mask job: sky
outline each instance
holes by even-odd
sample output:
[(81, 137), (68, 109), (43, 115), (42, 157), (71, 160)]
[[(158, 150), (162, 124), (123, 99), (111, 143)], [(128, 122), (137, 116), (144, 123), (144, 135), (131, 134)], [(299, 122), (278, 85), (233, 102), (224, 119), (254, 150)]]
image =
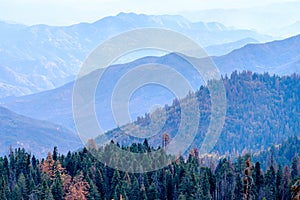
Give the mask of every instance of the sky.
[(107, 16), (115, 15), (121, 12), (131, 12), (149, 14), (187, 14), (188, 18), (190, 13), (194, 13), (198, 11), (210, 9), (251, 8), (249, 7), (265, 6), (269, 4), (291, 1), (291, 0), (222, 0), (0, 0), (0, 20), (20, 23), (28, 25), (40, 24), (57, 25), (68, 25), (83, 22), (93, 22)]

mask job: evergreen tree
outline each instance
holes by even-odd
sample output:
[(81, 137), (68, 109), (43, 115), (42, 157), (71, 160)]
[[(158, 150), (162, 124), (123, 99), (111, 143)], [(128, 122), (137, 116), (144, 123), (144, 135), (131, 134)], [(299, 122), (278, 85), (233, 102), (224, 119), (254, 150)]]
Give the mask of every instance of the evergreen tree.
[(104, 199), (106, 192), (106, 186), (101, 172), (98, 168), (96, 171), (95, 178), (95, 184), (99, 192), (100, 196)]
[(243, 187), (240, 174), (237, 174), (236, 177), (235, 182), (234, 195), (235, 193), (234, 198), (234, 200), (238, 200), (242, 199), (242, 195)]
[[(49, 192), (51, 193), (50, 189), (49, 188), (46, 180), (44, 180), (39, 189), (39, 199), (45, 199), (51, 197), (49, 193)], [(53, 194), (52, 197), (53, 199)]]
[(19, 186), (17, 185), (16, 185), (13, 190), (12, 195), (12, 200), (22, 200), (23, 196), (22, 198), (22, 192)]
[(112, 190), (111, 197), (113, 197), (115, 193), (120, 196), (120, 186), (117, 191), (117, 186), (119, 186), (119, 183), (121, 179), (120, 174), (118, 170), (114, 170), (114, 173), (112, 178), (111, 185)]
[(0, 179), (0, 196), (3, 200), (7, 200), (10, 199), (10, 192), (7, 182), (4, 178), (4, 177), (3, 175)]
[[(241, 174), (247, 173), (241, 169), (246, 166), (244, 160), (250, 156), (238, 158), (236, 162), (232, 163), (230, 159), (221, 159), (216, 168), (211, 165), (212, 158), (200, 160), (193, 154), (186, 160), (181, 156), (174, 162), (163, 168), (153, 172), (132, 174), (115, 170), (100, 162), (96, 159), (84, 149), (73, 153), (70, 152), (66, 157), (58, 154), (55, 162), (50, 153), (46, 159), (39, 162), (39, 160), (27, 153), (22, 149), (17, 149), (13, 154), (11, 150), (10, 158), (0, 156), (0, 197), (4, 200), (36, 200), (43, 199), (56, 200), (60, 199), (101, 200), (120, 199), (124, 200), (135, 199), (147, 200), (170, 199), (174, 200), (179, 199), (202, 199), (206, 200), (210, 199), (221, 200), (242, 199), (241, 191), (243, 190), (242, 183), (243, 177)], [(283, 170), (280, 164), (275, 171), (273, 165), (264, 173), (259, 162), (256, 163), (250, 180), (254, 185), (251, 195), (254, 200), (259, 199), (275, 199), (286, 200), (291, 199), (291, 177), (293, 174), (294, 179), (299, 176), (299, 167), (296, 154), (290, 164), (291, 171), (286, 165)], [(148, 145), (145, 141), (144, 144), (134, 144), (131, 146), (126, 146), (118, 147), (127, 151), (131, 149), (138, 153), (145, 152)], [(274, 150), (274, 159), (275, 161), (278, 153), (276, 147)], [(99, 148), (99, 153), (103, 153), (103, 149)], [(115, 161), (118, 162), (118, 158), (114, 157)], [(70, 176), (73, 172), (76, 176)], [(73, 167), (64, 168), (69, 165)], [(154, 147), (150, 150), (156, 150)], [(168, 158), (166, 154), (164, 159)], [(212, 166), (211, 168), (203, 166)]]
[(253, 174), (254, 186), (254, 190), (253, 188), (254, 194), (254, 199), (260, 199), (261, 190), (263, 186), (264, 182), (264, 178), (261, 172), (261, 167), (259, 162), (256, 162), (255, 165)]
[(294, 182), (298, 179), (299, 175), (298, 166), (300, 165), (299, 160), (300, 160), (298, 155), (297, 154), (292, 158), (291, 173), (291, 181)]
[(198, 200), (204, 199), (203, 189), (201, 185), (197, 184), (195, 193), (192, 195), (192, 198)]
[(276, 199), (282, 199), (282, 195), (283, 189), (282, 184), (283, 178), (283, 174), (281, 165), (279, 165), (276, 175)]
[(128, 198), (131, 199), (140, 199), (140, 190), (138, 181), (136, 177), (134, 177), (133, 182), (131, 185), (130, 192), (128, 194)]
[(90, 195), (89, 193), (89, 198), (87, 199), (92, 200), (101, 200), (103, 199), (97, 189), (96, 185), (91, 181), (89, 181), (90, 189), (89, 191)]
[(210, 200), (211, 198), (210, 189), (210, 185), (207, 173), (206, 172), (205, 170), (204, 173), (202, 176), (201, 181), (201, 185), (200, 185), (202, 192), (202, 199), (205, 200)]
[(21, 194), (21, 198), (26, 200), (27, 198), (28, 200), (27, 192), (26, 181), (25, 177), (23, 173), (22, 172), (19, 176), (17, 183), (18, 188), (19, 187)]
[(187, 197), (183, 194), (181, 192), (178, 198), (178, 200), (187, 200)]
[(282, 187), (283, 189), (282, 194), (282, 198), (285, 199), (290, 199), (290, 188), (289, 190), (290, 182), (290, 172), (288, 166), (285, 166), (283, 172), (283, 178)]
[(50, 189), (51, 188), (47, 188), (45, 192), (45, 200), (54, 200), (52, 193)]
[(57, 161), (58, 155), (58, 151), (56, 145), (53, 150), (53, 160), (56, 161)]
[(152, 182), (151, 184), (147, 190), (147, 192), (148, 200), (155, 200), (159, 199), (159, 193), (156, 187)]
[(267, 171), (265, 178), (265, 194), (267, 199), (276, 199), (276, 180), (275, 171), (272, 165), (271, 165), (269, 169)]
[(60, 173), (61, 172), (57, 171), (56, 170), (55, 179), (52, 186), (52, 194), (54, 199), (57, 200), (61, 200), (63, 197), (63, 186), (61, 178)]

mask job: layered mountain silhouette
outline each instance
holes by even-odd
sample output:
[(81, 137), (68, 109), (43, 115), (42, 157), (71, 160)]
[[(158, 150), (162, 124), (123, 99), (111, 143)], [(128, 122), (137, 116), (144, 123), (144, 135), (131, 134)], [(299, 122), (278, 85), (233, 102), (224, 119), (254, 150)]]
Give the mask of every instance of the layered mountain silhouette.
[[(217, 55), (224, 54), (248, 42), (244, 38), (249, 38), (261, 42), (272, 40), (270, 36), (263, 35), (251, 30), (246, 30), (229, 28), (217, 22), (205, 23), (201, 22), (193, 23), (180, 16), (165, 15), (157, 16), (129, 13), (121, 13), (116, 16), (106, 17), (93, 23), (82, 23), (69, 26), (61, 26), (61, 27), (42, 25), (27, 26), (16, 24), (9, 24), (4, 22), (0, 22), (0, 94), (2, 97), (9, 96), (18, 96), (25, 95), (55, 88), (61, 86), (74, 79), (82, 63), (90, 52), (103, 41), (117, 34), (138, 28), (154, 27), (170, 29), (184, 34), (199, 43), (202, 47), (217, 45), (215, 52), (210, 46), (209, 51)], [(219, 46), (225, 44), (224, 51)], [(242, 42), (234, 42), (242, 40)]]
[[(216, 57), (211, 57), (224, 76), (229, 75), (235, 70), (239, 71), (248, 70), (260, 73), (269, 72), (270, 74), (287, 75), (295, 73), (300, 73), (300, 49), (298, 48), (300, 44), (300, 35), (283, 40), (262, 44), (249, 44), (224, 56)], [(115, 86), (122, 75), (138, 66), (143, 64), (154, 63), (166, 65), (174, 69), (184, 76), (190, 83), (195, 90), (200, 88), (200, 86), (205, 84), (201, 78), (188, 62), (175, 54), (169, 54), (161, 57), (145, 57), (126, 64), (115, 65), (108, 68), (105, 72), (95, 94), (95, 102), (97, 115), (101, 120), (101, 125), (104, 130), (109, 130), (119, 125), (115, 121), (111, 113), (111, 96)], [(73, 122), (72, 102), (73, 82), (69, 83), (56, 89), (35, 94), (16, 98), (1, 99), (2, 105), (16, 112), (33, 118), (51, 121), (75, 130), (74, 120)], [(169, 91), (161, 87), (148, 85), (134, 94), (130, 102), (130, 111), (133, 120), (145, 113), (150, 111), (152, 105), (158, 104), (162, 106), (167, 103), (171, 103), (175, 96)], [(98, 78), (100, 71), (95, 71), (85, 77), (86, 86), (89, 87), (89, 83)]]

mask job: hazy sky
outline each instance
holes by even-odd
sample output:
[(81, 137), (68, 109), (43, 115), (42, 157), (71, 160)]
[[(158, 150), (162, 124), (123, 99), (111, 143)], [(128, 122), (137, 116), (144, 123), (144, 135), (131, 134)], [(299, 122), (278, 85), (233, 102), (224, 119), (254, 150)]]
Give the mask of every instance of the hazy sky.
[(198, 10), (213, 9), (244, 8), (250, 7), (263, 6), (269, 4), (290, 1), (292, 0), (214, 0), (0, 0), (0, 20), (23, 23), (29, 25), (42, 23), (52, 25), (67, 25), (82, 22), (92, 22), (109, 15), (115, 15), (120, 12), (132, 12), (150, 14), (179, 14), (200, 11)]

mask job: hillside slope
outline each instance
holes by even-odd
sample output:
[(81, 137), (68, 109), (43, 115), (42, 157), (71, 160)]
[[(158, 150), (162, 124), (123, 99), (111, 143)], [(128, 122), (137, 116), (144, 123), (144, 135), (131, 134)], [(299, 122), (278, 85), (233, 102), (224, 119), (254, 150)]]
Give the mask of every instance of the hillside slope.
[[(235, 70), (241, 71), (245, 70), (249, 70), (260, 73), (269, 72), (270, 74), (287, 75), (294, 73), (300, 74), (300, 48), (300, 35), (294, 37), (279, 41), (263, 44), (251, 44), (220, 57), (213, 57), (213, 60), (224, 76), (227, 72), (228, 76)], [(103, 130), (109, 130), (116, 127), (110, 108), (111, 96), (115, 86), (120, 78), (129, 71), (140, 65), (150, 63), (156, 63), (169, 66), (177, 71), (187, 79), (195, 90), (199, 89), (204, 83), (201, 78), (193, 68), (183, 59), (174, 54), (170, 54), (160, 57), (145, 57), (126, 64), (115, 65), (108, 68), (103, 75), (102, 80), (96, 94), (96, 104), (97, 116), (101, 118)], [(74, 129), (72, 109), (72, 103), (73, 81), (59, 88), (23, 97), (3, 99), (0, 102), (6, 107), (18, 113), (35, 118), (54, 122), (60, 124), (69, 128)], [(174, 96), (167, 90), (154, 86), (148, 86), (136, 93), (130, 102), (130, 109), (133, 119), (149, 111), (152, 105), (158, 104), (162, 106), (167, 103), (171, 103)], [(85, 78), (87, 87), (89, 82), (97, 77), (100, 71), (95, 71)], [(37, 107), (41, 109), (34, 109)]]
[(77, 150), (82, 144), (79, 139), (74, 133), (67, 129), (61, 126), (44, 121), (37, 120), (20, 115), (17, 114), (5, 108), (0, 107), (0, 144), (1, 148), (0, 153), (1, 155), (6, 154), (9, 152), (10, 147), (14, 148), (18, 147), (25, 148), (29, 151), (37, 155), (41, 156), (48, 152), (48, 151), (52, 151), (53, 147), (56, 146), (63, 152), (67, 153), (66, 152), (70, 150)]
[(228, 54), (223, 56), (213, 58), (214, 61), (219, 68), (222, 73), (230, 74), (234, 70), (250, 70), (250, 71), (263, 73), (264, 72), (268, 72), (272, 74), (285, 75), (296, 73), (300, 73), (300, 35), (292, 37), (282, 40), (275, 41), (262, 44), (249, 44), (242, 48), (235, 50)]
[(184, 34), (198, 42), (204, 47), (205, 46), (227, 43), (250, 37), (258, 41), (268, 41), (272, 39), (271, 37), (259, 34), (254, 31), (228, 28), (221, 24), (213, 22), (211, 23), (205, 23), (201, 22), (193, 23), (180, 16), (163, 15), (158, 16), (129, 13), (121, 13), (116, 16), (106, 17), (93, 23), (82, 23), (69, 26), (64, 26), (60, 27), (43, 25), (25, 26), (0, 22), (0, 67), (10, 69), (10, 75), (15, 78), (7, 80), (6, 75), (0, 74), (0, 94), (2, 97), (9, 96), (19, 96), (38, 92), (55, 88), (73, 80), (82, 63), (89, 53), (105, 40), (117, 34), (138, 28), (153, 27), (170, 29)]
[[(213, 151), (218, 154), (240, 155), (243, 151), (252, 153), (266, 149), (275, 144), (279, 144), (287, 138), (291, 136), (298, 136), (300, 132), (300, 75), (295, 75), (281, 77), (277, 76), (271, 76), (267, 74), (259, 74), (248, 72), (239, 73), (235, 72), (229, 78), (225, 77), (223, 81), (224, 83), (227, 95), (227, 110), (224, 127)], [(168, 133), (172, 140), (176, 135), (181, 124), (181, 105), (186, 105), (189, 101), (189, 96), (182, 100), (174, 100), (172, 105), (166, 106), (160, 111), (154, 113), (152, 118), (145, 116), (140, 118), (132, 124), (129, 124), (113, 130), (106, 133), (105, 137), (101, 136), (95, 140), (102, 144), (104, 139), (114, 140), (122, 145), (127, 145), (133, 142), (142, 142), (142, 139), (134, 137), (125, 133), (124, 130), (135, 135), (139, 134), (139, 126), (146, 130), (148, 134), (155, 135), (149, 138), (149, 144), (160, 147), (161, 143), (162, 134)], [(199, 150), (205, 137), (210, 122), (211, 112), (211, 100), (207, 87), (202, 87), (196, 93), (198, 100), (200, 112), (200, 116), (197, 134), (194, 141), (189, 148), (197, 147)], [(161, 115), (161, 112), (166, 112), (166, 120), (163, 127), (157, 132), (149, 126), (148, 129), (144, 127), (151, 123), (159, 123), (162, 118), (156, 117)], [(185, 121), (184, 127), (191, 127), (194, 121)], [(187, 135), (194, 134), (185, 130)], [(193, 111), (189, 111), (191, 116)], [(150, 121), (154, 119), (158, 119), (155, 121)]]

